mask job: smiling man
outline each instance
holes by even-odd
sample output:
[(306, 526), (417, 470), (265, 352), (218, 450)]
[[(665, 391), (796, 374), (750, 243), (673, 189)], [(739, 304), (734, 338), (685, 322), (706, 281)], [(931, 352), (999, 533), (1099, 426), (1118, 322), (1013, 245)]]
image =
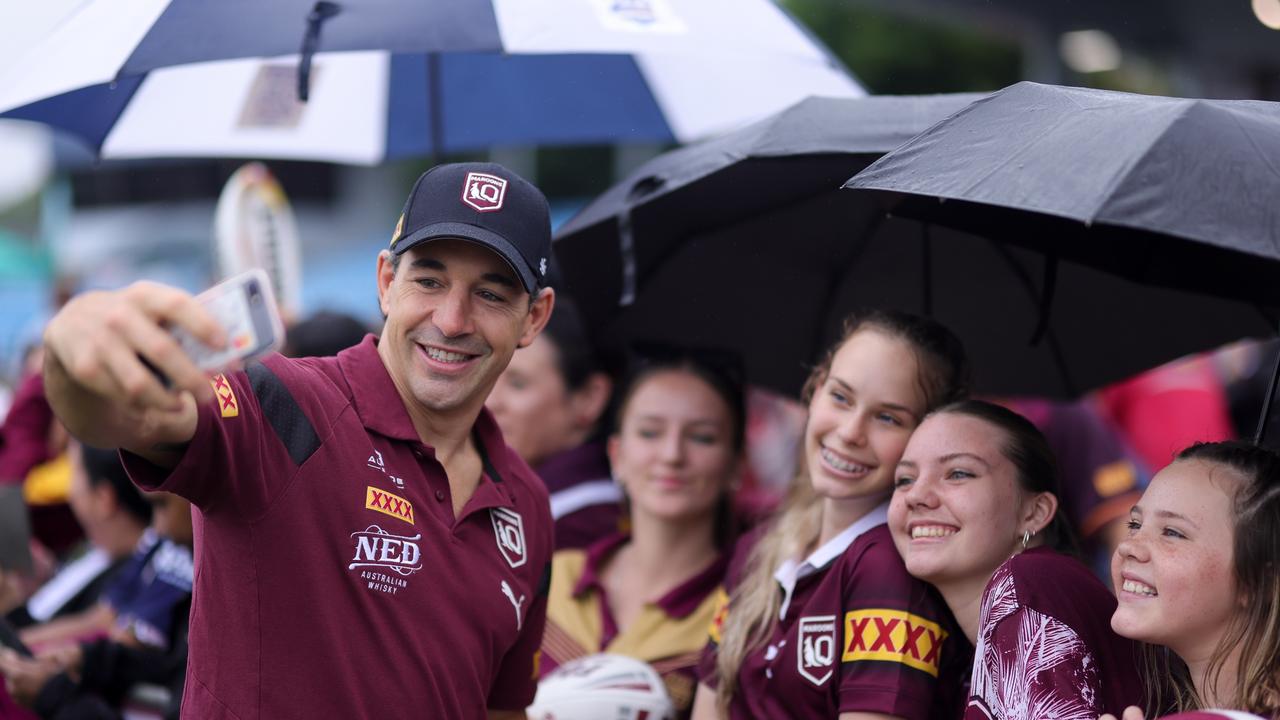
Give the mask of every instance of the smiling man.
[[(183, 716), (206, 718), (376, 717), (381, 718), (521, 718), (535, 691), (536, 657), (544, 625), (552, 531), (546, 489), (510, 448), (482, 404), (516, 349), (532, 342), (551, 315), (555, 292), (542, 286), (550, 251), (549, 214), (544, 196), (525, 180), (496, 164), (439, 165), (418, 178), (376, 273), (384, 331), (333, 357), (292, 360), (275, 355), (242, 371), (207, 379), (162, 329), (177, 324), (215, 346), (223, 334), (191, 295), (146, 282), (116, 292), (88, 294), (70, 302), (47, 328), (46, 382), (52, 406), (73, 434), (94, 445), (119, 447), (135, 483), (188, 497), (196, 509), (196, 577)], [(172, 379), (172, 390), (158, 383), (139, 355)]]

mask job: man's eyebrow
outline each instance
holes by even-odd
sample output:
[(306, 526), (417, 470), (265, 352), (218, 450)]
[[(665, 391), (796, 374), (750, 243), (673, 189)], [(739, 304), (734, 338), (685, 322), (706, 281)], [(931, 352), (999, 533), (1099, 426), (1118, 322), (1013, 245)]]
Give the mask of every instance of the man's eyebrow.
[(484, 273), (481, 278), (486, 281), (497, 284), (513, 289), (519, 289), (520, 287), (510, 275), (499, 273)]
[[(482, 280), (513, 289), (519, 289), (520, 287), (514, 278), (510, 274), (492, 272), (481, 275)], [(426, 269), (443, 272), (447, 270), (445, 263), (437, 259), (429, 257), (419, 257), (412, 261), (411, 266), (415, 268)]]

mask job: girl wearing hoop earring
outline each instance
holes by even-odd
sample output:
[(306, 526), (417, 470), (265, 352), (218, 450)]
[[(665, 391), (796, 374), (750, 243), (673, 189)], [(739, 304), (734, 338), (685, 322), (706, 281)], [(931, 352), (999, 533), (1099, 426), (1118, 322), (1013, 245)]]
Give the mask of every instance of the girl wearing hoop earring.
[(1105, 712), (1116, 712), (1144, 695), (1136, 644), (1115, 634), (1109, 622), (1117, 602), (1104, 585), (1074, 556), (1070, 532), (1059, 510), (1055, 461), (1043, 436), (1026, 418), (995, 404), (968, 400), (943, 407), (926, 417), (911, 438), (897, 467), (894, 492), (889, 511), (889, 527), (909, 573), (937, 587), (975, 651), (969, 694), (964, 713), (965, 720), (1071, 718), (1094, 720)]

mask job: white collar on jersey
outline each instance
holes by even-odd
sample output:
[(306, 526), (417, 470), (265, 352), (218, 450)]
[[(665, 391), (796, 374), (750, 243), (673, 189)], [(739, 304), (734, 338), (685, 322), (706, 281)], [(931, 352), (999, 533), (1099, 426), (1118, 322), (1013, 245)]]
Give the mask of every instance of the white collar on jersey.
[(794, 590), (799, 580), (824, 569), (846, 550), (859, 536), (876, 527), (887, 522), (888, 501), (872, 510), (820, 547), (816, 549), (800, 562), (793, 558), (785, 559), (775, 571), (774, 578), (780, 585), (785, 594), (779, 612), (779, 620), (785, 619)]

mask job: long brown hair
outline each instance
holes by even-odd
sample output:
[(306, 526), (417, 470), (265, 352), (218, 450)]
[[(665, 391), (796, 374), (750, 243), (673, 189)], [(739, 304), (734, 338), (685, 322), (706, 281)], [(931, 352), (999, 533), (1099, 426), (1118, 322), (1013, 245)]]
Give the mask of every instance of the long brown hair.
[[(717, 656), (717, 706), (721, 715), (726, 715), (733, 695), (738, 691), (738, 673), (746, 656), (766, 642), (774, 627), (781, 603), (781, 593), (773, 578), (774, 571), (785, 558), (798, 557), (820, 536), (822, 513), (821, 497), (814, 491), (801, 453), (798, 470), (779, 515), (753, 548), (731, 602), (731, 610), (726, 617)], [(919, 375), (917, 379), (928, 410), (964, 397), (969, 389), (969, 366), (961, 341), (946, 328), (930, 319), (894, 311), (873, 311), (848, 317), (841, 338), (830, 347), (820, 363), (811, 372), (802, 390), (802, 399), (809, 404), (817, 390), (827, 381), (835, 354), (857, 333), (864, 330), (874, 330), (905, 342), (916, 356)]]
[[(1280, 456), (1276, 452), (1241, 441), (1194, 444), (1177, 455), (1176, 461), (1197, 460), (1229, 468), (1244, 477), (1233, 499), (1233, 570), (1237, 591), (1246, 601), (1245, 607), (1233, 617), (1210, 658), (1204, 684), (1215, 693), (1222, 673), (1234, 650), (1240, 650), (1235, 672), (1237, 684), (1229, 700), (1229, 708), (1280, 719), (1280, 560)], [(1207, 700), (1198, 693), (1186, 664), (1168, 648), (1144, 644), (1145, 670), (1152, 695), (1149, 710), (1191, 710), (1203, 708)], [(1228, 698), (1218, 698), (1218, 705)]]

